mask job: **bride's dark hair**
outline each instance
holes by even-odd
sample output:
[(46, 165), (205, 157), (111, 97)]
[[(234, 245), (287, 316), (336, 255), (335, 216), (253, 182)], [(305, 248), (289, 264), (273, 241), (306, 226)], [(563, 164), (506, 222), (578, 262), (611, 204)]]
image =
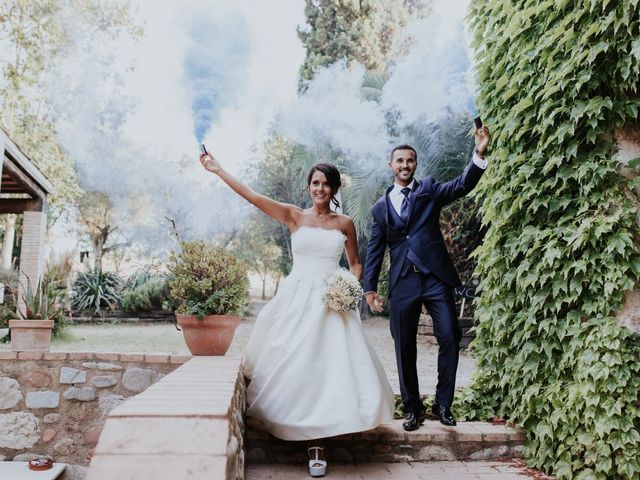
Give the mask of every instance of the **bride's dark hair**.
[(313, 174), (317, 171), (319, 171), (324, 174), (331, 189), (331, 202), (338, 208), (340, 207), (340, 203), (335, 197), (341, 185), (341, 179), (339, 171), (335, 165), (328, 163), (319, 163), (312, 167), (308, 175), (307, 188), (310, 186)]

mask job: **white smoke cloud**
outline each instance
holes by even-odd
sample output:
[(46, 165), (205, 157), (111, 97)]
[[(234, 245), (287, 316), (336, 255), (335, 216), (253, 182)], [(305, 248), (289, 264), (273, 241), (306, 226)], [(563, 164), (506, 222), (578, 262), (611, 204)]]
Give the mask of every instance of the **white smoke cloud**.
[(384, 113), (375, 102), (366, 100), (361, 94), (361, 87), (365, 69), (359, 66), (349, 69), (342, 62), (319, 70), (316, 76), (306, 92), (291, 103), (280, 117), (279, 126), (288, 138), (306, 146), (313, 147), (328, 143), (339, 148), (348, 155), (358, 158), (370, 158), (379, 155), (386, 147), (388, 142), (384, 119)]
[(473, 93), (470, 87), (471, 60), (472, 56), (468, 43), (468, 36), (465, 28), (464, 19), (468, 5), (467, 0), (437, 1), (433, 6), (433, 11), (428, 17), (414, 21), (406, 29), (406, 33), (414, 40), (410, 52), (393, 67), (390, 79), (385, 85), (383, 95), (383, 107), (401, 112), (401, 123), (407, 125), (419, 120), (435, 121), (448, 109), (473, 112)]
[(290, 139), (312, 149), (327, 143), (339, 148), (352, 159), (369, 161), (372, 168), (378, 168), (392, 146), (406, 139), (393, 137), (388, 133), (385, 124), (385, 112), (394, 112), (400, 128), (418, 121), (432, 122), (451, 111), (468, 112), (470, 119), (474, 111), (471, 57), (464, 20), (468, 5), (468, 0), (441, 1), (434, 2), (432, 11), (427, 18), (417, 20), (408, 25), (402, 35), (413, 39), (409, 52), (390, 68), (390, 76), (383, 89), (379, 103), (364, 98), (361, 91), (364, 67), (356, 65), (348, 69), (343, 61), (320, 69), (304, 93), (289, 104), (279, 114), (279, 129)]
[[(246, 160), (246, 154), (271, 118), (274, 100), (282, 97), (281, 93), (274, 95), (270, 89), (283, 83), (282, 78), (290, 76), (287, 86), (294, 96), (297, 69), (302, 57), (288, 59), (272, 49), (265, 51), (269, 44), (264, 38), (270, 34), (263, 6), (256, 5), (256, 14), (262, 12), (261, 18), (255, 18), (246, 5), (229, 6), (228, 2), (192, 0), (182, 5), (141, 0), (140, 21), (145, 20), (145, 35), (136, 45), (125, 39), (110, 41), (94, 40), (73, 11), (65, 11), (66, 30), (75, 37), (71, 46), (51, 76), (51, 96), (56, 106), (56, 119), (64, 146), (76, 165), (82, 188), (107, 192), (123, 220), (122, 225), (129, 240), (164, 250), (174, 241), (167, 217), (174, 219), (183, 238), (210, 238), (237, 228), (252, 208), (213, 175), (204, 171), (197, 160), (198, 151), (193, 132), (193, 118), (190, 110), (193, 92), (188, 79), (190, 71), (183, 68), (188, 51), (194, 53), (194, 15), (204, 20), (204, 28), (225, 25), (230, 31), (245, 17), (248, 27), (237, 31), (252, 44), (251, 57), (243, 59), (247, 70), (232, 73), (246, 76), (246, 83), (220, 85), (223, 95), (236, 95), (239, 101), (227, 102), (206, 141), (233, 172)], [(229, 49), (218, 60), (222, 69), (237, 65), (236, 51)], [(295, 22), (290, 24), (288, 33), (280, 31), (272, 36), (282, 43), (295, 37)], [(283, 69), (265, 74), (266, 65), (278, 66), (284, 60), (295, 61), (289, 71)], [(218, 126), (231, 118), (235, 128)], [(206, 44), (200, 48), (215, 49), (216, 45)], [(217, 19), (209, 25), (205, 19)], [(275, 21), (270, 25), (277, 28), (279, 22)], [(279, 15), (286, 21), (291, 16)]]
[[(259, 143), (277, 108), (279, 125), (288, 137), (311, 148), (330, 143), (359, 161), (382, 165), (391, 145), (402, 139), (391, 138), (386, 131), (384, 112), (393, 108), (402, 126), (423, 118), (436, 120), (446, 109), (471, 109), (470, 64), (463, 19), (467, 10), (466, 0), (436, 1), (433, 14), (408, 26), (407, 33), (414, 38), (412, 50), (392, 67), (379, 104), (362, 97), (360, 90), (364, 69), (358, 66), (348, 69), (341, 63), (320, 71), (303, 96), (296, 95), (298, 69), (305, 54), (295, 34), (295, 26), (304, 22), (301, 2), (287, 0), (286, 8), (274, 15), (270, 2), (241, 2), (231, 7), (220, 1), (190, 0), (185, 4), (139, 0), (142, 18), (146, 19), (145, 35), (136, 46), (125, 42), (99, 49), (100, 42), (86, 41), (81, 25), (70, 24), (68, 31), (79, 31), (77, 46), (55, 72), (52, 93), (58, 105), (58, 119), (65, 145), (76, 164), (83, 186), (107, 192), (128, 220), (128, 235), (137, 240), (162, 247), (172, 240), (165, 216), (176, 219), (185, 236), (205, 239), (238, 226), (250, 208), (214, 176), (203, 171), (197, 160), (197, 145), (192, 131), (191, 94), (182, 64), (192, 41), (187, 13), (204, 9), (210, 14), (230, 18), (229, 12), (242, 15), (247, 25), (246, 33), (251, 52), (246, 61), (246, 83), (231, 103), (221, 109), (204, 141), (223, 163), (242, 178), (251, 146)], [(137, 68), (120, 78), (113, 74), (132, 64)], [(110, 123), (100, 124), (98, 115), (107, 112)], [(71, 14), (68, 22), (80, 21)]]
[(76, 162), (82, 187), (87, 190), (97, 190), (107, 192), (121, 219), (120, 228), (128, 239), (162, 249), (174, 241), (167, 217), (175, 220), (182, 238), (211, 238), (214, 234), (231, 231), (244, 217), (245, 205), (209, 173), (203, 170), (197, 160), (197, 156), (179, 156), (163, 150), (162, 145), (150, 145), (144, 148), (136, 144), (120, 131), (95, 131), (95, 114), (101, 106), (98, 98), (89, 95), (77, 97), (79, 101), (66, 104), (66, 108), (74, 108), (74, 121), (61, 123), (60, 132), (69, 153)]

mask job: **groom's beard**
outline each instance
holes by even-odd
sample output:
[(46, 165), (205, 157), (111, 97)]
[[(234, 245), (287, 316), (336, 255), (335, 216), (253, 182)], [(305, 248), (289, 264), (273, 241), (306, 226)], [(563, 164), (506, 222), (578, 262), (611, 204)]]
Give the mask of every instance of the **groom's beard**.
[(405, 182), (411, 183), (411, 182), (414, 178), (415, 172), (411, 173), (409, 177), (405, 177), (404, 175), (401, 175), (406, 172), (399, 172), (399, 175), (396, 176), (396, 180), (407, 181)]

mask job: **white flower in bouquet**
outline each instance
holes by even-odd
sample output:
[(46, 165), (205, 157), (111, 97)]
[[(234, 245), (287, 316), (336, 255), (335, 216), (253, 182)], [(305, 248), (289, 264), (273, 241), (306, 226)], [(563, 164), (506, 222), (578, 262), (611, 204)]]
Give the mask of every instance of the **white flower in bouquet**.
[(363, 290), (355, 276), (350, 272), (344, 269), (340, 269), (326, 278), (326, 287), (323, 298), (323, 302), (330, 308), (337, 312), (342, 313), (357, 309), (360, 301), (363, 295)]

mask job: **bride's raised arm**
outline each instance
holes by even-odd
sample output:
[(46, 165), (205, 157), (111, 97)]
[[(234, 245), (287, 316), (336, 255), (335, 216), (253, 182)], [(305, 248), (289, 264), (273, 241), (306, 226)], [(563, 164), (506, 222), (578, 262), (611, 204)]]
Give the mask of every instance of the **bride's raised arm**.
[(277, 221), (287, 225), (292, 232), (296, 228), (299, 216), (302, 212), (302, 209), (296, 206), (276, 201), (268, 197), (257, 193), (250, 187), (223, 169), (218, 160), (209, 153), (200, 154), (200, 162), (206, 170), (215, 174), (223, 180), (230, 188), (249, 202), (254, 205), (267, 215)]

